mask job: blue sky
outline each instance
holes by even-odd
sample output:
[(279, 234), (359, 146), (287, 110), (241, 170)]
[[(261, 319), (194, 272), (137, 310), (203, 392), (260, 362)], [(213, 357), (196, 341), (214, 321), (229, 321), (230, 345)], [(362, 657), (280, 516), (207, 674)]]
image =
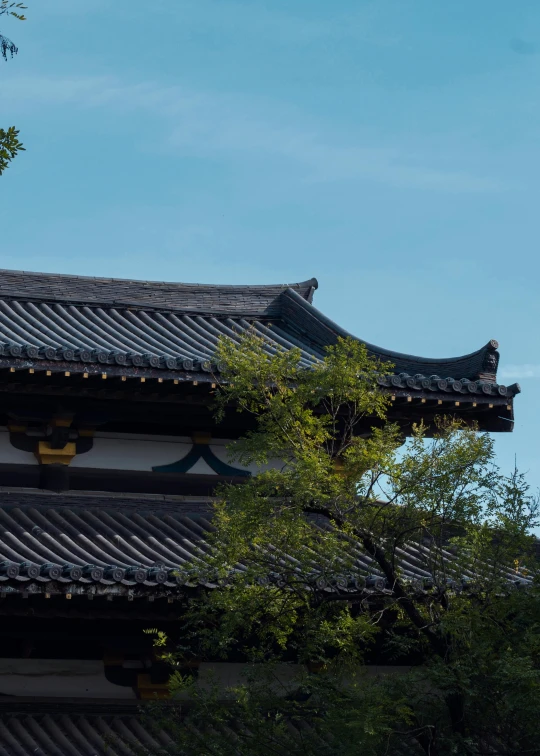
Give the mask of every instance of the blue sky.
[(477, 349), (493, 337), (500, 341), (502, 381), (521, 383), (523, 393), (516, 399), (516, 431), (496, 439), (501, 464), (511, 467), (515, 455), (535, 487), (540, 485), (539, 441), (540, 401), (538, 202), (540, 155), (540, 5), (537, 0), (451, 0), (151, 0), (28, 0), (27, 22), (2, 21), (1, 30), (19, 44), (19, 56), (0, 66), (0, 125), (17, 124), (27, 149), (2, 177), (0, 187), (0, 266), (20, 269), (217, 283), (277, 283), (319, 278), (316, 306), (356, 335), (387, 348), (433, 357), (458, 355)]

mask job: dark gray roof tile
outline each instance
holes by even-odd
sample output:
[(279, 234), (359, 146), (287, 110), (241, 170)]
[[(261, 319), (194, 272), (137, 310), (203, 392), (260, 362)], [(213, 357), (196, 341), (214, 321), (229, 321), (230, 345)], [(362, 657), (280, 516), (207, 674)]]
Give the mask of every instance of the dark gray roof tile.
[[(302, 365), (308, 366), (321, 358), (326, 347), (349, 334), (310, 304), (317, 283), (315, 279), (289, 286), (216, 286), (115, 280), (7, 271), (0, 271), (0, 355), (35, 360), (38, 370), (40, 359), (184, 370), (183, 362), (191, 360), (198, 364), (213, 360), (219, 337), (239, 335), (252, 327), (264, 339), (269, 354), (278, 349), (300, 348)], [(491, 341), (477, 351), (456, 358), (424, 358), (393, 351), (367, 343), (370, 353), (394, 364), (394, 372), (402, 375), (405, 386), (407, 378), (470, 380), (484, 379), (494, 383), (499, 359), (496, 342)]]
[(148, 728), (144, 718), (135, 711), (131, 714), (111, 714), (104, 709), (102, 713), (69, 712), (69, 704), (60, 699), (60, 703), (49, 707), (43, 704), (41, 712), (39, 703), (34, 704), (34, 712), (2, 713), (0, 725), (0, 756), (98, 756), (109, 754), (132, 756), (161, 753), (164, 745), (171, 746), (174, 742), (164, 729)]
[(39, 301), (100, 305), (128, 306), (199, 312), (229, 313), (239, 309), (249, 314), (268, 315), (279, 313), (279, 306), (276, 301), (282, 291), (288, 288), (296, 290), (307, 301), (311, 301), (314, 291), (318, 285), (315, 278), (301, 283), (253, 286), (214, 285), (114, 279), (6, 270), (0, 270), (0, 299)]
[[(26, 590), (25, 585), (35, 579), (27, 576), (28, 565), (36, 565), (42, 582), (47, 582), (48, 565), (59, 565), (67, 583), (71, 582), (69, 568), (76, 567), (83, 571), (77, 581), (87, 586), (91, 583), (109, 585), (116, 583), (127, 586), (139, 583), (151, 588), (176, 586), (178, 570), (186, 569), (210, 549), (206, 539), (211, 530), (211, 502), (198, 500), (193, 502), (157, 497), (122, 497), (106, 494), (58, 494), (13, 490), (0, 492), (0, 592), (8, 586), (19, 591)], [(436, 554), (421, 544), (408, 544), (405, 549), (398, 550), (398, 563), (408, 579), (421, 579), (433, 574), (434, 568), (440, 570), (440, 551)], [(357, 577), (380, 574), (370, 557), (357, 542), (347, 547), (354, 560), (354, 571)], [(444, 571), (451, 570), (453, 555), (443, 552), (445, 562)], [(321, 520), (314, 523), (320, 528), (329, 529), (329, 522)], [(120, 569), (119, 577), (110, 576), (112, 567)], [(155, 569), (165, 573), (159, 578), (155, 576)], [(141, 573), (140, 577), (133, 576), (136, 571)]]

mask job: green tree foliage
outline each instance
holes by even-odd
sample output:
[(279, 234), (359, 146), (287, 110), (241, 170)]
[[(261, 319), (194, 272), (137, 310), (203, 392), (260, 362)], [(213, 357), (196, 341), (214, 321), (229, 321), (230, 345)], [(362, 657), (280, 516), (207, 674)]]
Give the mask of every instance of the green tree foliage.
[[(10, 127), (6, 130), (0, 128), (0, 176), (18, 152), (25, 149), (18, 138), (19, 131), (14, 127)], [(0, 0), (0, 16), (10, 16), (20, 20), (26, 20), (22, 12), (27, 7), (22, 3), (9, 0)], [(13, 57), (19, 50), (12, 41), (0, 33), (0, 56), (7, 62), (8, 56)]]
[[(4, 15), (11, 16), (19, 20), (26, 20), (25, 17), (21, 11), (26, 9), (26, 6), (19, 2), (12, 2), (9, 0), (0, 0), (0, 16)], [(12, 57), (18, 52), (18, 49), (13, 42), (1, 34), (0, 35), (0, 55), (7, 61), (8, 55)]]
[[(538, 505), (518, 471), (505, 478), (496, 466), (491, 438), (450, 418), (440, 420), (434, 430), (418, 426), (405, 444), (397, 426), (385, 421), (389, 399), (378, 389), (377, 376), (389, 368), (371, 358), (363, 345), (350, 339), (328, 349), (325, 359), (311, 369), (302, 368), (300, 351), (268, 354), (263, 343), (252, 333), (239, 344), (223, 340), (218, 354), (224, 379), (218, 394), (218, 415), (231, 405), (253, 415), (256, 428), (231, 449), (235, 460), (268, 468), (241, 485), (223, 487), (215, 506), (212, 550), (182, 576), (191, 586), (202, 580), (211, 588), (192, 600), (185, 615), (180, 647), (164, 656), (174, 665), (173, 688), (190, 693), (193, 701), (176, 732), (170, 753), (246, 755), (295, 754), (410, 754), (490, 756), (540, 753), (537, 730), (540, 713), (540, 594), (531, 530), (537, 523)], [(185, 672), (188, 657), (247, 661), (247, 680), (224, 693), (217, 685), (195, 683)], [(369, 674), (371, 665), (401, 665), (402, 673), (377, 676)], [(284, 684), (275, 664), (293, 664), (298, 676)], [(425, 581), (407, 579), (407, 562), (425, 571)]]
[(10, 162), (16, 155), (20, 151), (24, 151), (24, 147), (18, 138), (19, 132), (15, 127), (10, 127), (6, 130), (0, 128), (0, 175), (2, 175), (3, 171), (7, 168)]

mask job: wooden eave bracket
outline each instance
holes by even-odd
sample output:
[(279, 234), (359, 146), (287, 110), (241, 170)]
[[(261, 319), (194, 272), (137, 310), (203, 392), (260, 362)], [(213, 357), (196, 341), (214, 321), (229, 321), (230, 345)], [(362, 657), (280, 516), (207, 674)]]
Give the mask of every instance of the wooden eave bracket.
[(137, 677), (137, 693), (140, 699), (144, 700), (159, 699), (167, 699), (171, 697), (168, 683), (152, 683), (150, 674), (139, 674)]
[(62, 464), (68, 466), (76, 455), (76, 446), (75, 442), (68, 442), (63, 448), (59, 449), (52, 448), (49, 442), (43, 441), (39, 441), (35, 455), (39, 463), (43, 465), (52, 464)]

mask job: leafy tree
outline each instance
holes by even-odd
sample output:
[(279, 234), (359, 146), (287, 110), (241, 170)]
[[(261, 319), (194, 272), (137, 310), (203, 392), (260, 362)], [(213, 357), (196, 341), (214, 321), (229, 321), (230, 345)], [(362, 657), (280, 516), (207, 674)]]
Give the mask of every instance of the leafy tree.
[(16, 155), (19, 151), (23, 151), (25, 149), (18, 138), (19, 132), (13, 125), (6, 130), (0, 128), (0, 175), (2, 175), (3, 171), (7, 168), (10, 162)]
[[(10, 127), (6, 130), (0, 128), (0, 176), (18, 152), (25, 149), (18, 138), (19, 131), (14, 127)], [(0, 0), (0, 16), (4, 15), (13, 17), (19, 20), (26, 20), (22, 12), (26, 7), (22, 2), (13, 2), (10, 0)], [(7, 62), (8, 56), (13, 57), (19, 50), (12, 41), (0, 33), (0, 55)]]
[[(405, 445), (398, 427), (385, 419), (390, 399), (381, 392), (376, 378), (389, 367), (371, 358), (362, 343), (341, 339), (313, 369), (302, 368), (299, 350), (270, 355), (254, 333), (237, 342), (224, 340), (218, 354), (224, 379), (217, 398), (218, 416), (231, 404), (255, 417), (256, 428), (234, 446), (231, 454), (244, 464), (254, 463), (267, 468), (241, 485), (222, 487), (215, 508), (210, 552), (182, 576), (189, 586), (201, 581), (212, 587), (192, 600), (184, 617), (181, 646), (167, 652), (164, 636), (159, 636), (164, 658), (174, 666), (173, 691), (189, 692), (192, 702), (176, 728), (168, 709), (167, 725), (175, 743), (163, 753), (243, 755), (298, 754), (411, 754), (489, 756), (540, 753), (537, 730), (540, 713), (540, 595), (531, 530), (537, 523), (538, 502), (517, 470), (507, 478), (496, 468), (491, 437), (450, 418), (439, 420), (435, 428), (417, 427)], [(226, 691), (187, 675), (189, 658), (246, 660), (249, 673), (244, 682)], [(376, 676), (368, 674), (372, 664), (401, 666), (401, 673)], [(284, 662), (297, 672), (293, 680), (282, 677)]]
[[(5, 15), (14, 17), (19, 20), (26, 20), (21, 11), (27, 8), (20, 2), (11, 2), (11, 0), (0, 0), (0, 16)], [(13, 42), (1, 34), (0, 35), (0, 54), (6, 61), (9, 54), (12, 58), (19, 50)]]

